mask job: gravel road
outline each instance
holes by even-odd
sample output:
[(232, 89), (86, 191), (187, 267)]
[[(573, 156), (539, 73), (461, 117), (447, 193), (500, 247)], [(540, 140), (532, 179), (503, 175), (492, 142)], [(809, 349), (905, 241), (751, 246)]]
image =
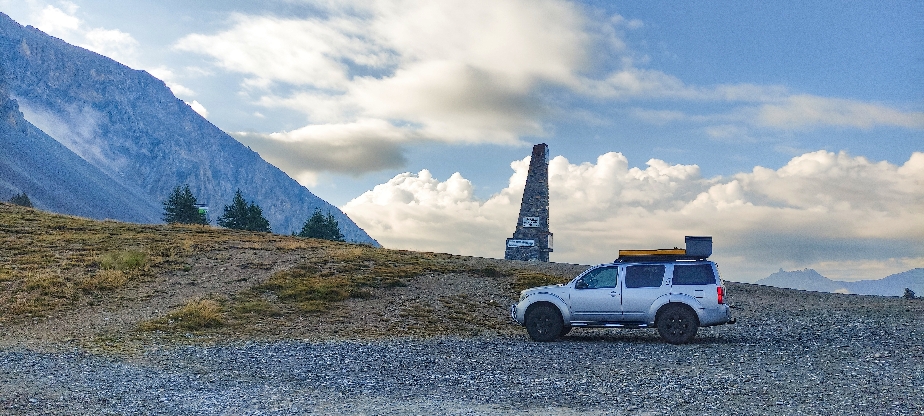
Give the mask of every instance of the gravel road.
[[(743, 317), (738, 324), (702, 329), (691, 345), (673, 346), (660, 342), (654, 330), (576, 330), (559, 342), (535, 343), (522, 336), (500, 335), (474, 338), (398, 339), (371, 341), (305, 341), (237, 342), (218, 345), (148, 346), (145, 351), (129, 355), (96, 355), (75, 349), (47, 353), (13, 346), (0, 350), (0, 414), (136, 414), (167, 415), (202, 414), (432, 414), (455, 415), (486, 414), (809, 414), (924, 415), (924, 333), (919, 304), (904, 310), (900, 300), (891, 299), (889, 305), (900, 314), (866, 308), (856, 313), (760, 310), (749, 304), (737, 308)], [(840, 296), (842, 306), (873, 297)]]

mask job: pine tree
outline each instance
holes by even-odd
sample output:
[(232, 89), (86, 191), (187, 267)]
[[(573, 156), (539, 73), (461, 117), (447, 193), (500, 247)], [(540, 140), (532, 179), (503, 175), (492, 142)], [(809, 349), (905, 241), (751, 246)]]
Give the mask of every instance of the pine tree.
[(203, 212), (196, 206), (197, 202), (187, 183), (184, 187), (177, 186), (163, 203), (164, 209), (163, 220), (169, 224), (177, 223), (184, 224), (208, 224), (208, 220)]
[(24, 207), (33, 208), (31, 201), (24, 191), (23, 193), (14, 195), (9, 201), (10, 203)]
[(314, 213), (304, 224), (302, 230), (296, 235), (300, 237), (315, 238), (337, 241), (345, 241), (343, 236), (339, 228), (339, 223), (329, 211), (325, 219), (318, 208)]
[(248, 204), (244, 199), (240, 190), (238, 189), (231, 204), (225, 206), (222, 216), (218, 218), (217, 222), (220, 226), (231, 229), (264, 232), (271, 232), (269, 223), (262, 214), (262, 210), (259, 206), (252, 202)]

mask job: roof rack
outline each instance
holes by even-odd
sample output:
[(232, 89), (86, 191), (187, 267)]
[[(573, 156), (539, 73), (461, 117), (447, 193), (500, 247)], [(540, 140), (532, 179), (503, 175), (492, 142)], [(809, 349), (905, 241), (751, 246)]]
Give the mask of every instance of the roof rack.
[(707, 259), (707, 257), (701, 256), (679, 255), (648, 255), (632, 256), (620, 255), (613, 263), (631, 263), (658, 262), (683, 261), (702, 261)]
[(691, 236), (685, 236), (686, 249), (675, 248), (671, 249), (637, 250), (619, 250), (619, 257), (613, 262), (653, 262), (676, 261), (697, 261), (706, 260), (712, 253), (712, 236), (701, 237)]

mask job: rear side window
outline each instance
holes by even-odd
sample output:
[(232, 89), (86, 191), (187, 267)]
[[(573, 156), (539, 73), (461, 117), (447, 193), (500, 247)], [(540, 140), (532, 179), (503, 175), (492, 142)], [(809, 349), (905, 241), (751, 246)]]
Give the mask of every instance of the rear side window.
[(672, 285), (703, 285), (716, 284), (716, 279), (712, 267), (708, 264), (699, 264), (697, 265), (675, 265), (673, 269), (673, 276)]
[(661, 287), (665, 269), (663, 265), (637, 265), (635, 266), (626, 266), (625, 285), (628, 288)]

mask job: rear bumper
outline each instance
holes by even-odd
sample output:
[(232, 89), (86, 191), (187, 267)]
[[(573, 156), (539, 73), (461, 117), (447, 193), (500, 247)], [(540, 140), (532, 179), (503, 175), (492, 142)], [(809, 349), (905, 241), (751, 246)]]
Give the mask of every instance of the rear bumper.
[(724, 304), (714, 308), (703, 309), (700, 318), (700, 326), (712, 326), (726, 324), (734, 324), (737, 320), (731, 316), (730, 307)]

